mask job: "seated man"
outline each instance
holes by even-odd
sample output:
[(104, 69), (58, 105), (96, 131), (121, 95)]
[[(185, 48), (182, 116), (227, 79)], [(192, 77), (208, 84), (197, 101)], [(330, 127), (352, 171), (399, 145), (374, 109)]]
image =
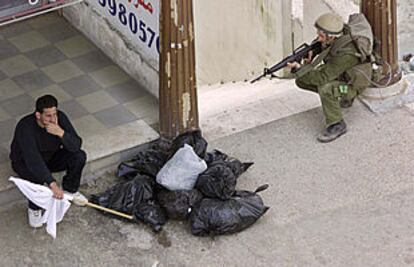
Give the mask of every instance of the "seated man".
[[(10, 157), (13, 170), (22, 178), (37, 184), (47, 184), (52, 191), (55, 198), (62, 199), (64, 192), (74, 197), (73, 203), (80, 205), (87, 199), (78, 192), (82, 171), (85, 165), (86, 159), (86, 154), (81, 148), (82, 140), (78, 135), (67, 117), (62, 111), (57, 110), (58, 104), (57, 99), (51, 95), (45, 95), (37, 99), (35, 112), (24, 117), (17, 124), (11, 146), (11, 150)], [(32, 227), (42, 227), (42, 221), (41, 223), (42, 212), (41, 208), (29, 201), (28, 213), (29, 223)], [(66, 170), (62, 183), (63, 191), (58, 185), (52, 175), (52, 172), (58, 172)]]

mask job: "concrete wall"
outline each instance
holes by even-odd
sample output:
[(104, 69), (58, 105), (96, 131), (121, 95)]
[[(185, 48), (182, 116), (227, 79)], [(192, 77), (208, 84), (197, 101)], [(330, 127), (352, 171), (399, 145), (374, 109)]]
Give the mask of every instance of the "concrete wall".
[[(196, 52), (197, 78), (199, 85), (223, 82), (245, 80), (262, 73), (264, 67), (272, 64), (283, 57), (284, 51), (291, 50), (291, 31), (290, 20), (291, 9), (290, 0), (210, 0), (208, 1), (194, 1)], [(284, 47), (283, 40), (287, 41)]]
[(396, 2), (398, 7), (397, 11), (397, 15), (398, 25), (397, 23), (398, 35), (399, 57), (401, 59), (403, 55), (410, 53), (414, 54), (414, 22), (413, 24), (414, 18), (414, 0), (401, 0)]
[(149, 56), (139, 52), (139, 46), (132, 43), (128, 36), (117, 29), (108, 18), (104, 17), (102, 10), (97, 9), (96, 4), (99, 0), (85, 0), (82, 4), (78, 4), (72, 7), (64, 9), (64, 16), (77, 28), (81, 31), (114, 61), (132, 77), (143, 86), (152, 94), (158, 97), (158, 59), (152, 60)]
[[(194, 1), (194, 12), (196, 43), (196, 73), (198, 86), (223, 82), (246, 80), (260, 74), (265, 66), (270, 66), (292, 51), (292, 46), (297, 46), (303, 42), (310, 42), (315, 36), (314, 21), (320, 15), (326, 12), (335, 12), (339, 14), (346, 20), (349, 14), (359, 11), (359, 0), (211, 0), (207, 1)], [(158, 97), (158, 59), (152, 54), (150, 58), (140, 47), (133, 44), (128, 36), (113, 26), (111, 21), (103, 16), (102, 10), (97, 9), (98, 0), (85, 0), (85, 2), (64, 10), (64, 14), (73, 25), (79, 29), (130, 75), (146, 88), (154, 95)], [(398, 1), (398, 21), (399, 49), (400, 59), (405, 53), (414, 52), (412, 47), (414, 27), (412, 22), (414, 11), (414, 0)], [(119, 2), (128, 0), (115, 0)]]
[(303, 19), (304, 15), (303, 2), (305, 0), (292, 0), (292, 27), (293, 43), (293, 47), (297, 47), (300, 45), (304, 42), (303, 37), (304, 39), (303, 26)]
[[(299, 18), (294, 18), (292, 21), (292, 27), (293, 43), (293, 47), (298, 47), (303, 43), (305, 42), (303, 34), (303, 24), (302, 20), (298, 19)], [(308, 39), (307, 42), (309, 43)]]
[[(193, 1), (196, 39), (196, 66), (197, 84), (200, 85), (249, 79), (262, 73), (264, 67), (272, 64), (282, 58), (284, 54), (291, 52), (292, 47), (291, 34), (291, 0), (211, 0), (207, 1)], [(114, 27), (114, 20), (107, 14), (109, 10), (103, 10), (97, 3), (108, 3), (108, 0), (85, 0), (84, 3), (65, 9), (64, 15), (73, 25), (79, 29), (120, 66), (154, 95), (158, 97), (158, 57), (156, 60), (148, 59), (145, 52), (131, 42), (126, 33), (122, 32), (123, 27)], [(117, 4), (122, 3), (129, 5), (128, 0), (115, 0)], [(150, 2), (154, 3), (159, 1), (148, 0), (144, 3)]]

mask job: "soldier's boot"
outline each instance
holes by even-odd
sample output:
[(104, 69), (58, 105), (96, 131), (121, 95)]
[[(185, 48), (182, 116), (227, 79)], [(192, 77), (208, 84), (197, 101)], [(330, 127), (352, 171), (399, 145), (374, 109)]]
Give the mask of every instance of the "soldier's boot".
[(340, 107), (343, 108), (350, 108), (352, 106), (354, 99), (351, 99), (341, 98), (340, 103)]
[(320, 134), (317, 138), (317, 140), (323, 143), (325, 143), (330, 142), (336, 139), (342, 135), (346, 133), (347, 129), (346, 123), (342, 120), (341, 121), (335, 124), (329, 126), (324, 130), (322, 134)]

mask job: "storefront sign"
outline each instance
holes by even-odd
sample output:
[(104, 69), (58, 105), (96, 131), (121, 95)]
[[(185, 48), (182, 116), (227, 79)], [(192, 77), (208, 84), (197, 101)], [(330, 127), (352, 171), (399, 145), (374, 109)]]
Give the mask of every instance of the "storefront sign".
[(158, 69), (159, 47), (159, 0), (92, 0), (91, 3), (98, 11), (103, 16), (107, 19), (110, 23), (129, 43), (142, 57), (149, 64), (156, 69)]
[(38, 4), (40, 0), (28, 0), (29, 5), (32, 5), (33, 6)]

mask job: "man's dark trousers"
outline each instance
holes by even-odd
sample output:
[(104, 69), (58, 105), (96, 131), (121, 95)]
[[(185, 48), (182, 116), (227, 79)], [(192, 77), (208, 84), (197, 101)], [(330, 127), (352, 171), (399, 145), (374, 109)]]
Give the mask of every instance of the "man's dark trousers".
[[(82, 150), (74, 152), (70, 152), (64, 149), (60, 149), (52, 158), (49, 162), (45, 163), (51, 172), (55, 172), (66, 171), (62, 184), (63, 190), (73, 193), (78, 191), (80, 184), (81, 174), (86, 162), (86, 153)], [(30, 181), (37, 184), (42, 184), (42, 182), (36, 180), (32, 177), (35, 177), (27, 168), (24, 164), (18, 163), (13, 163), (12, 166), (13, 170), (23, 179)], [(33, 202), (29, 201), (29, 208), (35, 210), (42, 209), (33, 203)]]

